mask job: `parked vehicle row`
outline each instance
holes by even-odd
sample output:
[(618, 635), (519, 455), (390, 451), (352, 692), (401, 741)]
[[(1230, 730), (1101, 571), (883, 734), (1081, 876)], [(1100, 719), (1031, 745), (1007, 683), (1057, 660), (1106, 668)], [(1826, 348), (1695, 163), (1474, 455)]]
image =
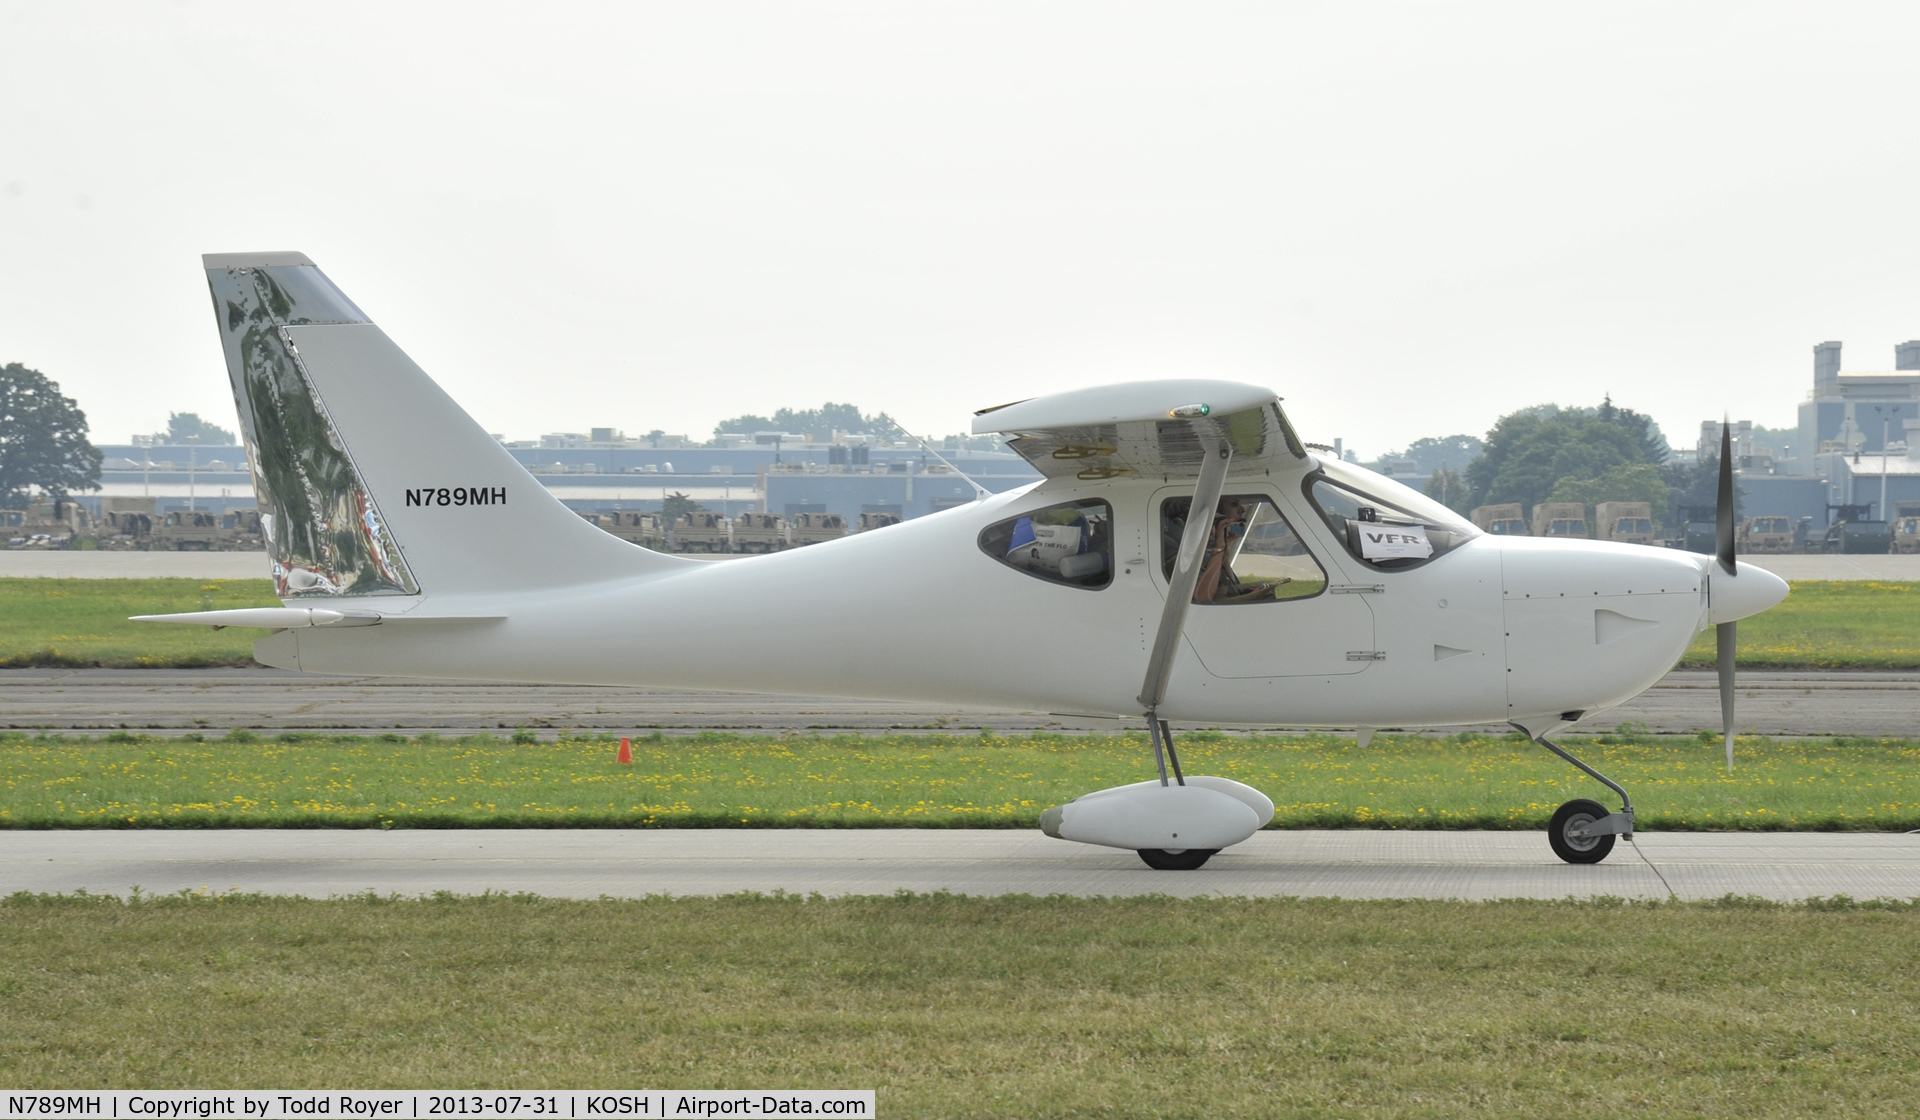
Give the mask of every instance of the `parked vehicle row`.
[[(1663, 539), (1657, 532), (1649, 502), (1603, 502), (1594, 507), (1595, 519), (1589, 527), (1583, 504), (1545, 502), (1534, 505), (1530, 524), (1520, 503), (1492, 504), (1474, 508), (1469, 515), (1476, 526), (1491, 534), (1595, 539), (1678, 548), (1709, 554), (1714, 553), (1715, 527), (1711, 511), (1685, 510), (1675, 536)], [(1870, 518), (1871, 507), (1864, 505), (1837, 505), (1829, 508), (1830, 526), (1817, 530), (1811, 517), (1796, 519), (1774, 513), (1747, 517), (1736, 526), (1736, 551), (1743, 555), (1803, 553), (1844, 553), (1849, 554), (1920, 553), (1920, 509), (1901, 507), (1892, 522)]]
[[(669, 519), (657, 513), (616, 512), (580, 515), (605, 531), (646, 548), (664, 552), (718, 554), (750, 554), (774, 552), (814, 544), (848, 535), (849, 529), (842, 515), (816, 512), (798, 513), (791, 518), (749, 511), (730, 518), (714, 511), (694, 511)], [(888, 513), (862, 513), (853, 532), (872, 531), (899, 522), (899, 516)]]
[(107, 498), (102, 500), (103, 512), (97, 518), (76, 502), (48, 499), (31, 502), (25, 510), (0, 510), (0, 526), (7, 548), (19, 550), (194, 551), (260, 550), (265, 547), (258, 510), (158, 512), (153, 498)]

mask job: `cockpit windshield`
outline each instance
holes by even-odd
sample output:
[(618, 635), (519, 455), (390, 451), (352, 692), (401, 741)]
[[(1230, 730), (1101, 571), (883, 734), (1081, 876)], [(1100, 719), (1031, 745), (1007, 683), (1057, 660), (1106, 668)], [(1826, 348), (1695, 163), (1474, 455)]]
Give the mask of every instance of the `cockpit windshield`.
[(1402, 570), (1424, 565), (1481, 533), (1468, 520), (1436, 501), (1386, 477), (1334, 460), (1321, 460), (1319, 469), (1308, 475), (1304, 485), (1307, 498), (1354, 557), (1380, 570)]

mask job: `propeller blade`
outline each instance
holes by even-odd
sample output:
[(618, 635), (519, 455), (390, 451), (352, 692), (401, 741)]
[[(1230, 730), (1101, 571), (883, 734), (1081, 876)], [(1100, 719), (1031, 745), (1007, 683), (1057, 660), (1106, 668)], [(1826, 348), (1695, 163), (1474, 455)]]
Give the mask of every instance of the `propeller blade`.
[(1734, 711), (1735, 705), (1735, 655), (1737, 622), (1727, 622), (1716, 625), (1717, 664), (1727, 765), (1730, 773), (1733, 768)]
[[(1730, 420), (1723, 422), (1716, 509), (1716, 560), (1726, 578), (1736, 578), (1734, 486)], [(1735, 686), (1736, 621), (1716, 625), (1717, 666), (1728, 771), (1733, 770), (1733, 753)]]
[(1734, 481), (1730, 434), (1730, 423), (1723, 423), (1716, 510), (1716, 558), (1723, 571), (1730, 576), (1736, 574), (1735, 542), (1735, 518)]

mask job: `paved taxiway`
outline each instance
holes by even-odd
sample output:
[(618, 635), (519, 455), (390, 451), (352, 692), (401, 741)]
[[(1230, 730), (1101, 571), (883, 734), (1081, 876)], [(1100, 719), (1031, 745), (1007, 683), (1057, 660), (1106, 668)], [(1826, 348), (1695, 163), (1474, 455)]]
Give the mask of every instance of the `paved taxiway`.
[(1571, 866), (1554, 859), (1539, 832), (1288, 831), (1260, 833), (1193, 872), (1155, 872), (1131, 853), (1072, 844), (1026, 830), (500, 830), (245, 831), (65, 831), (0, 833), (0, 892), (175, 892), (183, 889), (305, 895), (531, 892), (550, 897), (701, 895), (774, 890), (832, 895), (947, 890), (964, 894), (1193, 895), (1475, 899), (1615, 896), (1695, 899), (1753, 895), (1784, 901), (1843, 894), (1859, 899), (1920, 897), (1920, 836), (1878, 833), (1774, 834), (1645, 833), (1598, 865)]
[[(879, 701), (595, 687), (473, 684), (320, 676), (262, 669), (204, 670), (0, 670), (0, 728), (100, 733), (121, 730), (179, 733), (246, 727), (274, 730), (427, 731), (447, 735), (529, 728), (551, 734), (561, 729), (615, 734), (684, 733), (703, 731), (858, 733), (988, 729), (1004, 733), (1039, 730), (1114, 729), (1118, 724), (1029, 712), (968, 710)], [(1815, 673), (1747, 671), (1741, 673), (1736, 724), (1743, 734), (1913, 736), (1920, 733), (1920, 672)], [(1720, 726), (1717, 684), (1711, 671), (1679, 671), (1620, 708), (1593, 716), (1578, 730), (1604, 730), (1631, 719), (1661, 733), (1688, 733)]]

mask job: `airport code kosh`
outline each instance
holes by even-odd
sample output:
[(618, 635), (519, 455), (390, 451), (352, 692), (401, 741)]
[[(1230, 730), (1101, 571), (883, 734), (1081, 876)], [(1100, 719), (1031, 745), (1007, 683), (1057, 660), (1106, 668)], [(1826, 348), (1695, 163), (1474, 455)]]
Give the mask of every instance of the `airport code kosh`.
[(520, 1118), (583, 1120), (590, 1117), (644, 1118), (667, 1117), (854, 1117), (875, 1117), (875, 1090), (797, 1090), (453, 1091), (209, 1091), (187, 1090), (123, 1091), (0, 1091), (5, 1107), (0, 1118), (82, 1117), (109, 1120), (208, 1120), (231, 1117), (241, 1120), (352, 1120), (386, 1118), (409, 1120)]

